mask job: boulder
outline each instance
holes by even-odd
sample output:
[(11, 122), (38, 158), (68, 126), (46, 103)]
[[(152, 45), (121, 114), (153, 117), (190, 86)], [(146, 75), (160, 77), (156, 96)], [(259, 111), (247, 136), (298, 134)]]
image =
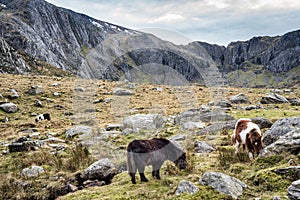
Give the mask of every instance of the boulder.
[(43, 107), (42, 102), (39, 100), (35, 100), (34, 106), (35, 105), (37, 107)]
[(274, 104), (289, 103), (289, 102), (285, 97), (275, 93), (271, 93), (266, 96), (262, 97), (261, 102), (263, 104)]
[(258, 125), (260, 129), (269, 128), (271, 127), (273, 123), (268, 119), (266, 118), (262, 118), (258, 117), (256, 118), (251, 118), (252, 121)]
[(230, 195), (232, 198), (236, 199), (240, 196), (242, 195), (244, 188), (248, 187), (247, 186), (247, 185), (238, 179), (235, 178), (222, 173), (216, 172), (205, 172), (199, 182), (203, 185), (207, 185), (222, 193)]
[(182, 193), (188, 193), (192, 195), (199, 191), (199, 188), (192, 183), (188, 181), (184, 180), (181, 180), (177, 188), (175, 193), (176, 195), (180, 195)]
[(231, 129), (233, 130), (235, 126), (235, 124), (237, 120), (228, 120), (230, 121), (218, 122), (214, 123), (204, 128), (196, 133), (196, 135), (211, 134), (216, 134), (220, 131), (224, 129)]
[(133, 91), (121, 88), (116, 88), (113, 90), (113, 94), (119, 96), (129, 96), (134, 95), (134, 92)]
[(200, 115), (200, 120), (203, 122), (210, 122), (227, 121), (232, 120), (235, 118), (230, 115), (226, 114), (225, 112), (219, 111), (211, 111)]
[(4, 103), (0, 105), (0, 107), (4, 112), (9, 113), (14, 113), (18, 111), (19, 109), (17, 105), (13, 103)]
[(233, 106), (231, 105), (230, 101), (226, 100), (222, 99), (224, 100), (220, 100), (220, 101), (216, 103), (216, 106), (220, 106), (222, 108), (228, 108)]
[(31, 139), (24, 136), (19, 138), (15, 141), (8, 145), (9, 152), (21, 152), (26, 151), (33, 150), (37, 147), (38, 147), (42, 146), (37, 142), (32, 140)]
[[(276, 174), (285, 175), (289, 177), (289, 179), (296, 180), (300, 179), (300, 166), (288, 166), (290, 167), (281, 168), (273, 170), (272, 171), (276, 173)], [(290, 159), (289, 163), (292, 164), (290, 161), (291, 161)], [(292, 162), (294, 162), (293, 159)]]
[(300, 178), (299, 180), (292, 182), (292, 183), (288, 188), (288, 196), (290, 200), (296, 200), (300, 199)]
[(11, 95), (9, 95), (9, 98), (12, 99), (16, 99), (20, 97), (16, 90), (14, 89), (9, 90), (11, 91)]
[(191, 130), (200, 129), (205, 127), (205, 123), (199, 122), (187, 122), (183, 124), (182, 124), (181, 128), (184, 130)]
[(37, 95), (43, 93), (43, 87), (38, 85), (34, 86), (31, 86), (31, 87), (28, 91), (27, 93), (31, 95)]
[(72, 128), (67, 130), (66, 133), (66, 138), (71, 138), (79, 134), (85, 134), (90, 135), (93, 131), (91, 127), (87, 126), (76, 126)]
[(195, 152), (200, 153), (209, 153), (216, 150), (214, 149), (216, 148), (214, 148), (210, 145), (203, 141), (200, 141), (196, 140), (194, 144), (194, 146)]
[(31, 166), (31, 167), (23, 169), (21, 172), (22, 173), (20, 174), (26, 178), (36, 177), (40, 175), (42, 173), (44, 173), (44, 171), (43, 167), (37, 166)]
[(81, 176), (83, 179), (88, 180), (96, 180), (103, 181), (107, 184), (111, 183), (112, 178), (115, 176), (117, 171), (115, 167), (108, 158), (104, 158), (104, 159), (99, 160), (91, 165), (86, 169), (84, 171)]
[(299, 106), (300, 104), (300, 100), (296, 98), (287, 98), (287, 99), (292, 106)]
[(177, 134), (179, 135), (175, 135), (169, 138), (170, 141), (181, 141), (186, 140), (187, 136), (188, 135), (182, 134)]
[(296, 129), (295, 129), (280, 137), (278, 140), (264, 148), (261, 153), (262, 157), (263, 156), (277, 155), (285, 152), (288, 152), (292, 154), (298, 154), (300, 151), (300, 128)]
[(230, 100), (231, 103), (236, 104), (250, 104), (250, 102), (248, 98), (245, 94), (241, 93), (234, 96), (231, 96), (229, 100)]
[(199, 122), (200, 120), (200, 116), (205, 112), (201, 109), (191, 109), (186, 111), (185, 111), (181, 113), (177, 116), (175, 118), (175, 123), (181, 125), (187, 122)]
[(291, 117), (289, 118), (285, 118), (277, 120), (271, 127), (271, 128), (267, 130), (264, 134), (264, 143), (265, 145), (269, 145), (277, 140), (281, 136), (282, 136), (291, 131), (297, 128), (300, 128), (300, 117)]
[(164, 126), (165, 122), (162, 116), (158, 114), (137, 114), (125, 118), (124, 121), (124, 129), (130, 128), (136, 132), (137, 132), (140, 130), (152, 130), (161, 128)]
[(124, 126), (123, 124), (107, 124), (105, 130), (106, 128), (106, 131), (116, 130), (120, 131), (123, 130)]

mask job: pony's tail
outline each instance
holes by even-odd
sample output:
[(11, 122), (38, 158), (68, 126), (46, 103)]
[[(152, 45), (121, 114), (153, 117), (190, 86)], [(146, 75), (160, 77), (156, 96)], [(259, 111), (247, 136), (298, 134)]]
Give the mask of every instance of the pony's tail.
[(135, 161), (134, 152), (128, 151), (127, 152), (127, 167), (128, 173), (135, 173), (136, 171), (136, 165)]

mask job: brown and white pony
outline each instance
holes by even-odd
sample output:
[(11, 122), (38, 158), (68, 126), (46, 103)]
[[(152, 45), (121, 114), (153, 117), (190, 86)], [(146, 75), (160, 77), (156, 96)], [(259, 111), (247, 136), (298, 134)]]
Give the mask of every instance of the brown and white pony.
[(254, 158), (254, 153), (259, 154), (262, 149), (263, 145), (262, 138), (262, 134), (260, 129), (258, 125), (254, 123), (251, 119), (246, 118), (242, 118), (237, 121), (235, 125), (235, 129), (231, 139), (232, 144), (235, 145), (236, 151), (234, 152), (238, 154), (241, 143), (243, 146), (243, 150), (247, 149), (249, 156), (251, 160)]
[(146, 182), (149, 180), (145, 177), (144, 172), (145, 166), (152, 165), (152, 176), (160, 179), (159, 171), (161, 167), (166, 160), (170, 160), (180, 169), (185, 169), (187, 165), (186, 157), (186, 153), (181, 149), (176, 146), (168, 140), (163, 138), (155, 138), (148, 140), (134, 140), (130, 142), (127, 148), (127, 157), (128, 171), (131, 178), (132, 183), (135, 184), (136, 182), (135, 174), (137, 170), (140, 174), (140, 178), (142, 182)]

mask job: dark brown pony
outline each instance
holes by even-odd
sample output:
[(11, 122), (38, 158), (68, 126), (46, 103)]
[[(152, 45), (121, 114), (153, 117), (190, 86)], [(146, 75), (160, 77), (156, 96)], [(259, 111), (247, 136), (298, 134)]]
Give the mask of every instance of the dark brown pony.
[(180, 169), (185, 169), (187, 164), (186, 159), (186, 153), (172, 143), (168, 140), (163, 138), (154, 138), (149, 140), (135, 140), (129, 143), (127, 150), (127, 157), (128, 171), (131, 178), (132, 184), (136, 184), (135, 174), (137, 170), (139, 171), (141, 182), (146, 182), (149, 180), (145, 177), (144, 172), (145, 166), (152, 165), (152, 176), (160, 179), (159, 171), (161, 167), (166, 160), (170, 160)]

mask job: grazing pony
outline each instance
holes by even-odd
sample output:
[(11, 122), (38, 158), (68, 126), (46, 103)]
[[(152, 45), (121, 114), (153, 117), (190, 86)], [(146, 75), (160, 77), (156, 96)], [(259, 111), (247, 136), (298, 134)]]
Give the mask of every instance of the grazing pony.
[(247, 149), (249, 156), (251, 160), (254, 158), (254, 153), (259, 154), (262, 149), (263, 144), (262, 139), (262, 134), (260, 129), (257, 124), (253, 123), (251, 119), (246, 118), (242, 118), (237, 121), (235, 125), (235, 129), (231, 139), (232, 144), (235, 145), (236, 150), (235, 153), (239, 153), (239, 148), (242, 143), (243, 147), (243, 150)]
[(38, 115), (35, 119), (35, 123), (36, 122), (44, 120), (49, 120), (50, 121), (51, 120), (50, 115), (49, 113), (44, 113), (46, 114), (42, 114)]
[(168, 140), (163, 138), (154, 138), (149, 140), (134, 140), (130, 142), (127, 148), (127, 157), (128, 171), (131, 178), (132, 183), (136, 184), (135, 174), (138, 169), (142, 183), (143, 182), (148, 182), (148, 179), (145, 177), (144, 172), (145, 166), (152, 165), (152, 176), (160, 179), (159, 171), (165, 160), (169, 160), (173, 162), (180, 169), (185, 169), (187, 165), (186, 158), (186, 153), (172, 143)]

